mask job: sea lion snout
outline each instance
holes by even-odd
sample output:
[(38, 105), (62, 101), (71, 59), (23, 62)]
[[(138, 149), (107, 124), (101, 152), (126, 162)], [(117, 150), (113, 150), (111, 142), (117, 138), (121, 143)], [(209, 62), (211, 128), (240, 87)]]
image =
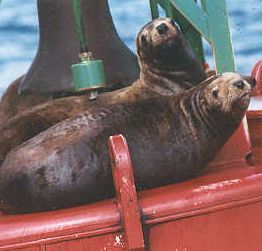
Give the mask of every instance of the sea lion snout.
[(255, 84), (249, 81), (246, 81), (245, 79), (241, 77), (242, 78), (234, 81), (233, 80), (232, 86), (234, 87), (235, 91), (230, 89), (229, 90), (234, 93), (236, 93), (237, 96), (238, 94), (240, 99), (242, 96), (242, 94), (249, 93), (247, 94), (251, 94), (251, 90), (252, 86), (253, 85)]
[(180, 28), (172, 19), (168, 18), (162, 18), (157, 21), (154, 24), (151, 31), (149, 31), (150, 35), (152, 38), (152, 44), (156, 46), (162, 45), (163, 44), (170, 40), (177, 40), (180, 36), (181, 33)]
[[(179, 60), (181, 60), (181, 54), (186, 51), (184, 47), (188, 46), (182, 35), (180, 28), (176, 22), (169, 18), (159, 18), (151, 21), (145, 25), (138, 34), (136, 40), (138, 58), (142, 69), (141, 62), (152, 65), (159, 69), (175, 69), (174, 65), (178, 65), (179, 68)], [(177, 53), (180, 56), (176, 56)]]
[(205, 95), (210, 107), (211, 107), (217, 111), (220, 111), (224, 113), (230, 113), (234, 110), (245, 110), (249, 103), (251, 94), (251, 86), (255, 83), (252, 81), (248, 81), (243, 77), (236, 73), (223, 73), (223, 74), (211, 82), (206, 89), (206, 93)]
[(167, 29), (168, 31), (168, 26), (164, 23), (161, 24), (156, 27), (156, 28), (160, 35), (162, 35), (162, 34), (166, 33)]
[(148, 45), (150, 45), (152, 50), (155, 47), (160, 46), (166, 43), (170, 39), (174, 40), (179, 37), (181, 33), (180, 28), (172, 19), (168, 18), (158, 18), (148, 23), (142, 28), (137, 37), (137, 45), (139, 57), (141, 53), (140, 49), (145, 52), (144, 49), (147, 49)]
[(245, 85), (243, 80), (239, 80), (235, 82), (234, 81), (233, 86), (234, 86), (238, 89), (244, 90), (242, 89), (244, 89), (244, 85)]

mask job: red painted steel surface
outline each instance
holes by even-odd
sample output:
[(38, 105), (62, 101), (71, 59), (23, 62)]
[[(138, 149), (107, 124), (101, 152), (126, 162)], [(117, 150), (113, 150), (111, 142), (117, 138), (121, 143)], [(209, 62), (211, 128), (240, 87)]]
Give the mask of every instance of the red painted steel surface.
[(200, 215), (197, 217), (184, 218), (177, 221), (168, 222), (164, 224), (159, 224), (151, 228), (149, 236), (150, 251), (169, 250), (176, 251), (193, 251), (197, 250), (201, 251), (213, 251), (217, 250), (222, 251), (261, 251), (262, 247), (261, 234), (261, 214), (262, 202), (235, 207)]
[(120, 208), (120, 213), (127, 246), (128, 250), (133, 251), (144, 251), (145, 247), (143, 233), (140, 218), (141, 218), (137, 201), (137, 196), (133, 173), (133, 170), (126, 140), (121, 134), (117, 136), (113, 136), (109, 138), (109, 146), (112, 163), (112, 172), (116, 193), (116, 197), (119, 210)]
[(256, 80), (256, 87), (254, 93), (254, 95), (257, 95), (262, 96), (262, 60), (259, 60), (255, 65), (252, 70), (251, 76), (252, 75)]
[[(250, 136), (252, 144), (252, 151), (253, 157), (252, 164), (262, 164), (262, 110), (251, 110), (247, 112), (248, 120), (248, 121)], [(261, 99), (261, 106), (262, 104), (262, 97)]]
[(65, 210), (61, 210), (42, 213), (12, 216), (0, 216), (0, 251), (4, 246), (8, 246), (16, 248), (26, 246), (46, 244), (50, 245), (53, 243), (66, 242), (72, 239), (76, 239), (91, 238), (95, 236), (119, 233), (121, 234), (120, 216), (117, 207), (112, 199), (109, 201), (105, 201), (81, 207), (73, 208)]
[(248, 123), (250, 136), (252, 145), (252, 149), (253, 157), (252, 164), (261, 164), (262, 162), (262, 60), (261, 60), (257, 62), (252, 71), (252, 76), (255, 77), (256, 81), (255, 93), (256, 97), (252, 97), (248, 112), (247, 113)]
[(209, 165), (209, 170), (211, 169), (226, 168), (229, 164), (233, 163), (237, 163), (242, 166), (246, 165), (246, 157), (251, 151), (251, 147), (250, 138), (248, 130), (247, 120), (246, 117), (243, 120), (243, 121), (239, 127), (220, 151), (215, 158)]
[[(189, 181), (143, 192), (139, 194), (139, 203), (147, 230), (147, 236), (150, 240), (149, 245), (153, 250), (155, 244), (152, 241), (151, 235), (159, 225), (170, 224), (165, 229), (170, 225), (170, 231), (175, 228), (177, 221), (192, 218), (192, 221), (199, 221), (195, 218), (203, 217), (203, 215), (216, 215), (216, 213), (225, 210), (234, 210), (234, 208), (249, 208), (251, 204), (257, 204), (259, 208), (256, 215), (249, 214), (250, 222), (254, 222), (253, 215), (255, 218), (256, 224), (254, 236), (248, 239), (242, 235), (247, 223), (240, 221), (238, 227), (238, 231), (234, 232), (234, 238), (240, 240), (244, 238), (246, 245), (254, 245), (256, 242), (259, 248), (251, 250), (261, 250), (262, 244), (262, 238), (257, 239), (257, 233), (262, 231), (262, 207), (260, 206), (262, 201), (262, 178), (261, 167), (244, 167), (232, 166), (228, 168), (211, 173)], [(5, 249), (9, 246), (14, 248), (23, 247), (20, 243), (23, 243), (24, 247), (33, 245), (38, 246), (42, 244), (49, 250), (127, 250), (125, 246), (125, 240), (121, 231), (120, 217), (116, 205), (112, 199), (104, 202), (82, 207), (37, 214), (16, 216), (5, 216), (1, 218), (0, 250), (12, 250), (10, 249)], [(219, 223), (222, 227), (228, 222), (227, 218), (219, 220), (215, 225), (207, 224), (205, 229), (212, 237), (209, 242), (212, 246), (219, 242), (227, 241), (230, 234), (226, 231), (220, 235), (216, 235)], [(174, 249), (168, 249), (170, 243), (183, 237), (183, 230), (180, 235), (167, 235), (169, 236), (157, 235), (158, 241), (169, 238), (169, 243), (162, 242), (162, 250), (176, 250)], [(199, 232), (201, 229), (194, 225), (187, 230), (190, 232)], [(240, 220), (240, 214), (233, 214), (235, 221)], [(195, 239), (187, 238), (187, 244), (194, 243)], [(233, 250), (231, 248), (225, 249), (215, 248), (211, 250)], [(112, 239), (116, 246), (112, 245)], [(206, 250), (204, 249), (192, 249), (195, 250)]]

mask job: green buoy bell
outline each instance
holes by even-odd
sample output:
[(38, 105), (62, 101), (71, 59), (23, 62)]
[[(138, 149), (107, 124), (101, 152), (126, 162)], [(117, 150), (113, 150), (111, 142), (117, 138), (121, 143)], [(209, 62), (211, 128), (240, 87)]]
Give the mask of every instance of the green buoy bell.
[(85, 32), (85, 29), (83, 20), (81, 4), (81, 0), (72, 0), (72, 6), (73, 14), (75, 22), (76, 34), (78, 39), (79, 47), (80, 52), (79, 57), (81, 60), (81, 62), (71, 65), (73, 81), (75, 87), (75, 91), (91, 90), (90, 99), (96, 99), (98, 93), (98, 89), (104, 86), (105, 82), (105, 77), (103, 64), (103, 60), (94, 60), (91, 53), (88, 48), (88, 44)]
[(105, 78), (103, 62), (102, 60), (93, 60), (92, 57), (91, 53), (85, 53), (85, 52), (80, 54), (81, 62), (80, 62), (71, 66), (75, 88), (76, 91), (91, 90), (97, 89), (102, 87), (105, 83)]

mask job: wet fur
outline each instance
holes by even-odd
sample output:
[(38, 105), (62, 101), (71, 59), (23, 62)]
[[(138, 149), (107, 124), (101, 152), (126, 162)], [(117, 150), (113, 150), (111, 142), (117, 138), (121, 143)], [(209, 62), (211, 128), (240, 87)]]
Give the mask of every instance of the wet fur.
[(17, 212), (26, 212), (39, 211), (81, 204), (113, 196), (113, 190), (107, 142), (109, 136), (121, 133), (127, 138), (133, 165), (136, 184), (139, 190), (167, 184), (180, 181), (194, 177), (199, 174), (239, 125), (244, 115), (248, 105), (250, 96), (250, 85), (245, 81), (245, 88), (241, 91), (232, 85), (242, 79), (239, 75), (231, 73), (220, 76), (215, 76), (196, 87), (180, 95), (156, 97), (130, 103), (120, 104), (103, 108), (97, 108), (83, 113), (75, 118), (68, 119), (48, 129), (10, 152), (0, 169), (0, 193), (3, 199), (17, 209)]
[[(73, 117), (80, 113), (93, 107), (105, 107), (113, 104), (130, 103), (140, 99), (146, 99), (150, 97), (175, 95), (194, 86), (206, 78), (203, 68), (177, 26), (173, 23), (172, 19), (160, 18), (146, 24), (141, 30), (137, 37), (137, 51), (141, 70), (140, 79), (134, 82), (132, 86), (114, 92), (101, 94), (96, 101), (90, 101), (88, 95), (68, 97), (50, 101), (25, 111), (12, 118), (1, 126), (1, 116), (0, 119), (0, 165), (7, 153), (15, 147), (61, 121), (68, 118)], [(156, 27), (164, 22), (169, 28), (167, 33), (160, 36), (157, 32)], [(6, 96), (2, 101), (2, 109), (5, 110), (5, 105)], [(31, 103), (40, 97), (31, 97)], [(19, 113), (16, 109), (10, 113)], [(26, 108), (32, 104), (25, 104)], [(141, 40), (143, 37), (147, 42)], [(5, 116), (2, 121), (7, 119)], [(6, 103), (10, 104), (10, 100)], [(18, 108), (15, 105), (14, 109)]]

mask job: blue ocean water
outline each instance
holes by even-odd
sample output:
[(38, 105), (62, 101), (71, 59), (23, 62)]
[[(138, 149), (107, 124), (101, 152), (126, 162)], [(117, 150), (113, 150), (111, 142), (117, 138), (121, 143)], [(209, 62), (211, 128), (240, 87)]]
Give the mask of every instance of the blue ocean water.
[[(36, 53), (38, 41), (38, 24), (36, 4), (36, 0), (4, 0), (0, 6), (0, 96), (9, 84), (19, 76), (27, 71)], [(249, 74), (256, 61), (262, 58), (262, 0), (227, 0), (228, 9), (230, 18), (230, 24), (238, 73)], [(142, 25), (150, 20), (149, 0), (109, 0), (112, 14), (115, 22), (116, 27), (121, 37), (133, 51), (135, 46), (134, 40), (137, 33)], [(206, 45), (206, 53), (208, 62), (212, 65), (211, 49)]]

